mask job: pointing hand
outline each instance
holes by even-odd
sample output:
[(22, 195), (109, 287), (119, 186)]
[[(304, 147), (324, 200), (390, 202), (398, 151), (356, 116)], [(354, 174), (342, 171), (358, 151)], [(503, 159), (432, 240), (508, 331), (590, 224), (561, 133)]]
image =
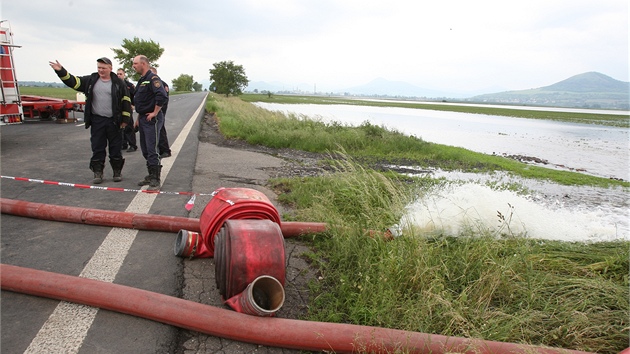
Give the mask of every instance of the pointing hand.
[(57, 60), (55, 62), (51, 61), (49, 61), (49, 65), (56, 71), (61, 70), (62, 66)]

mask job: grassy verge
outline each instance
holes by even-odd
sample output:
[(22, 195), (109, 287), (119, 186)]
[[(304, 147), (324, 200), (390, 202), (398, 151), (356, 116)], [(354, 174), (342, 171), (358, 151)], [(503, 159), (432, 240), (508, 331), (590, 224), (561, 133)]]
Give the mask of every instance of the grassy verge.
[(320, 271), (320, 279), (311, 283), (311, 301), (308, 318), (312, 320), (367, 325), (454, 336), (518, 343), (532, 344), (603, 353), (617, 353), (627, 346), (630, 311), (628, 304), (629, 242), (576, 243), (534, 240), (508, 233), (498, 235), (478, 229), (464, 231), (455, 237), (438, 234), (428, 235), (406, 226), (401, 236), (391, 241), (369, 235), (364, 230), (382, 230), (396, 221), (410, 197), (410, 186), (394, 178), (347, 163), (335, 173), (325, 177), (275, 180), (272, 187), (285, 191), (280, 200), (296, 207), (298, 219), (305, 221), (323, 221), (332, 227), (328, 234), (310, 238), (314, 250), (310, 260)]
[(357, 127), (329, 124), (267, 111), (233, 98), (209, 96), (207, 110), (217, 112), (222, 133), (228, 137), (242, 139), (251, 143), (321, 152), (341, 151), (345, 159), (332, 161), (334, 172), (323, 176), (272, 180), (269, 185), (280, 192), (279, 201), (293, 206), (295, 212), (288, 217), (296, 220), (325, 222), (331, 227), (327, 235), (304, 236), (312, 241), (314, 251), (309, 257), (322, 276), (312, 283), (308, 319), (369, 325), (454, 336), (481, 338), (491, 340), (542, 345), (603, 353), (616, 353), (627, 347), (630, 321), (628, 269), (630, 242), (579, 243), (533, 240), (511, 233), (507, 227), (501, 234), (477, 228), (465, 230), (455, 237), (441, 234), (427, 234), (405, 225), (401, 236), (389, 241), (365, 230), (384, 230), (399, 221), (408, 203), (440, 182), (429, 179), (410, 181), (395, 174), (375, 172), (353, 159), (380, 159), (390, 161), (409, 161), (425, 166), (482, 171), (501, 169), (526, 177), (547, 179), (568, 184), (620, 185), (628, 187), (627, 183), (532, 167), (505, 159), (429, 143), (367, 124)]
[(247, 94), (240, 97), (245, 101), (250, 102), (284, 103), (289, 104), (336, 104), (369, 106), (386, 107), (396, 107), (469, 113), (515, 117), (533, 119), (541, 119), (577, 123), (590, 124), (594, 124), (626, 128), (630, 128), (630, 116), (626, 115), (620, 115), (589, 113), (558, 112), (550, 111), (521, 110), (512, 108), (488, 107), (471, 106), (452, 104), (430, 104), (418, 102), (409, 102), (391, 101), (387, 102), (379, 101), (373, 101), (335, 97), (311, 96), (276, 95), (269, 96), (262, 94)]

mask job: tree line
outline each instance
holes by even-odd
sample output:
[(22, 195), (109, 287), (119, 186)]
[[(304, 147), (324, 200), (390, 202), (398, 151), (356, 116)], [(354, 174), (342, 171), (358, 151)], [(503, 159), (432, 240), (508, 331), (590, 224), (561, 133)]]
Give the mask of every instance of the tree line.
[[(120, 63), (127, 76), (131, 78), (135, 81), (139, 80), (140, 76), (132, 67), (134, 57), (141, 54), (147, 57), (152, 66), (159, 68), (158, 60), (164, 52), (164, 48), (158, 43), (152, 40), (145, 40), (135, 37), (132, 39), (123, 39), (121, 46), (123, 48), (111, 48), (115, 55), (115, 59)], [(242, 65), (238, 65), (231, 61), (222, 61), (213, 64), (213, 68), (209, 70), (210, 85), (208, 89), (213, 92), (226, 95), (240, 95), (249, 82)], [(192, 75), (182, 73), (177, 78), (172, 80), (172, 89), (176, 91), (203, 91), (202, 85), (195, 81)]]

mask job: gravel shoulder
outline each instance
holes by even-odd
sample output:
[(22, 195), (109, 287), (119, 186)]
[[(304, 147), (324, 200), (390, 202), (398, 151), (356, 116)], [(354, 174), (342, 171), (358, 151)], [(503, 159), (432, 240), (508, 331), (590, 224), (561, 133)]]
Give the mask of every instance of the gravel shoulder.
[[(279, 211), (281, 216), (291, 212), (278, 204), (276, 194), (265, 186), (267, 179), (284, 176), (312, 175), (322, 172), (317, 167), (317, 161), (324, 156), (289, 150), (271, 149), (250, 145), (245, 142), (225, 139), (218, 131), (214, 115), (206, 114), (200, 128), (197, 160), (194, 173), (192, 190), (201, 193), (210, 193), (220, 187), (234, 187), (255, 189), (265, 194)], [(286, 269), (285, 300), (283, 307), (275, 314), (280, 318), (298, 319), (306, 314), (308, 303), (308, 283), (316, 277), (316, 273), (309, 265), (303, 254), (310, 251), (305, 243), (295, 238), (285, 239)], [(185, 299), (222, 308), (229, 309), (223, 302), (215, 281), (215, 266), (213, 258), (183, 259), (184, 270), (182, 296)], [(304, 353), (301, 351), (269, 347), (220, 338), (182, 329), (180, 337), (179, 353), (202, 353)], [(189, 216), (198, 219), (209, 200), (210, 196), (198, 196)]]

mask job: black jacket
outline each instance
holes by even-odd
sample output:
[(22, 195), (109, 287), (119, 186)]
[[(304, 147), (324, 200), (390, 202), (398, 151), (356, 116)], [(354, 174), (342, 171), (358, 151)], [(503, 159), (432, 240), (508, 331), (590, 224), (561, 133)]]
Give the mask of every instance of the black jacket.
[(167, 96), (166, 103), (163, 104), (162, 109), (161, 109), (164, 114), (166, 114), (168, 106), (168, 104), (170, 96), (170, 90), (168, 84), (162, 80), (163, 85)]
[(128, 89), (129, 96), (132, 103), (133, 104), (134, 95), (135, 91), (135, 85), (126, 79), (124, 79), (124, 81)]
[(141, 77), (136, 86), (134, 97), (134, 102), (135, 109), (138, 114), (146, 114), (154, 111), (155, 106), (164, 107), (164, 105), (168, 103), (168, 96), (165, 90), (163, 82), (156, 74), (154, 74), (148, 69), (144, 76)]
[[(62, 67), (56, 74), (57, 74), (64, 84), (79, 92), (83, 92), (86, 96), (86, 102), (84, 116), (85, 128), (90, 128), (92, 116), (92, 104), (93, 94), (92, 90), (99, 77), (97, 72), (84, 76), (78, 77), (68, 73), (66, 69)], [(118, 126), (122, 123), (131, 124), (131, 116), (132, 112), (131, 103), (126, 83), (116, 75), (113, 71), (110, 75), (112, 82), (112, 106), (113, 118)]]

